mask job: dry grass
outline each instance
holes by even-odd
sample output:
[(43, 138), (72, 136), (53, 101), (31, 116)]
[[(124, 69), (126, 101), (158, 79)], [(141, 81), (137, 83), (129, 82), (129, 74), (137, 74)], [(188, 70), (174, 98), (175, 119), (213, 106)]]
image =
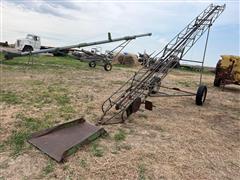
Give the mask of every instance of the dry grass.
[[(100, 67), (89, 70), (86, 63), (61, 64), (61, 59), (57, 59), (57, 68), (51, 61), (46, 65), (41, 65), (47, 61), (40, 62), (41, 57), (32, 68), (18, 62), (1, 64), (1, 89), (0, 152), (0, 179), (114, 179), (240, 179), (240, 149), (239, 132), (240, 128), (239, 95), (240, 91), (239, 87), (229, 86), (223, 91), (212, 86), (214, 76), (210, 74), (204, 74), (204, 82), (209, 86), (208, 98), (203, 107), (195, 106), (194, 97), (176, 98), (150, 98), (156, 106), (152, 112), (146, 111), (134, 114), (128, 123), (110, 126), (104, 128), (109, 132), (109, 136), (99, 139), (93, 143), (82, 147), (73, 155), (67, 158), (67, 162), (63, 164), (58, 164), (42, 153), (25, 142), (26, 136), (35, 131), (77, 117), (84, 116), (89, 122), (95, 122), (101, 115), (101, 103), (116, 89), (133, 74), (136, 69), (116, 67), (110, 72), (106, 72)], [(179, 70), (169, 74), (164, 84), (195, 90), (198, 74)]]

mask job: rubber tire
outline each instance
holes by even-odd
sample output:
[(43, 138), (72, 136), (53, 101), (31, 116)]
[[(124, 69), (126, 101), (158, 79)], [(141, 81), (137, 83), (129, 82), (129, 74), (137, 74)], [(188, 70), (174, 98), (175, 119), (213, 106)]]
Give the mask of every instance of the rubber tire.
[(29, 52), (33, 51), (33, 48), (30, 46), (24, 46), (23, 50), (21, 51), (24, 52)]
[(221, 79), (219, 79), (215, 78), (214, 81), (214, 83), (213, 83), (215, 87), (219, 87), (221, 83)]
[(157, 94), (158, 93), (160, 89), (160, 85), (156, 84), (154, 84), (154, 87), (150, 90), (150, 94)]
[(151, 89), (150, 90), (150, 94), (157, 94), (158, 93), (160, 89), (160, 84), (161, 86), (160, 82), (161, 83), (159, 78), (155, 77), (153, 78), (157, 78), (157, 79), (154, 84), (153, 84)]
[(203, 105), (203, 104), (205, 101), (207, 94), (207, 87), (205, 86), (199, 86), (197, 91), (196, 98), (196, 105), (200, 105), (199, 106)]
[(112, 67), (113, 66), (109, 63), (105, 64), (104, 67), (105, 71), (111, 71)]
[(129, 114), (128, 110), (126, 110), (122, 112), (121, 117), (122, 121), (120, 122), (124, 123), (128, 118), (129, 116)]
[(96, 67), (96, 62), (95, 61), (91, 61), (90, 63), (89, 61), (89, 67), (94, 68)]

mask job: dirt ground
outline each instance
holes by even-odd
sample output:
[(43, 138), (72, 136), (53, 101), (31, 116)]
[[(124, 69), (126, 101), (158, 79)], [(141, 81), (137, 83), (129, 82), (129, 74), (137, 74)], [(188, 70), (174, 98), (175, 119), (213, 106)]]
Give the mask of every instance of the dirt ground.
[[(144, 109), (130, 117), (129, 121), (123, 124), (103, 126), (109, 134), (105, 137), (101, 138), (90, 144), (83, 146), (74, 154), (68, 157), (65, 163), (57, 163), (41, 152), (27, 143), (26, 138), (31, 132), (79, 117), (83, 117), (90, 122), (95, 123), (101, 115), (101, 105), (105, 99), (135, 72), (137, 68), (114, 67), (111, 72), (105, 72), (101, 66), (91, 70), (85, 65), (80, 68), (63, 65), (54, 66), (45, 64), (44, 66), (31, 66), (14, 63), (12, 64), (1, 64), (0, 141), (0, 179), (143, 179), (240, 179), (240, 110), (240, 88), (236, 86), (228, 86), (223, 90), (212, 86), (214, 75), (209, 73), (203, 74), (203, 81), (208, 87), (207, 99), (204, 105), (200, 107), (195, 105), (195, 97), (159, 98), (149, 98), (155, 106), (152, 112)], [(196, 91), (199, 74), (187, 71), (175, 70), (165, 78), (164, 84), (188, 90)]]

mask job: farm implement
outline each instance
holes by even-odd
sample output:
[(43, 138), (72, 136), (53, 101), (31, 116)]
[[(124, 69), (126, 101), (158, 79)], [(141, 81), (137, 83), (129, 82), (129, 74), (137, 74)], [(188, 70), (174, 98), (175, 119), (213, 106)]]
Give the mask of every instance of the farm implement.
[[(53, 128), (34, 134), (29, 140), (29, 142), (56, 160), (61, 162), (69, 153), (73, 148), (97, 138), (105, 132), (99, 125), (104, 125), (108, 124), (121, 123), (125, 122), (130, 115), (137, 112), (143, 103), (146, 110), (152, 110), (154, 106), (151, 101), (147, 100), (148, 97), (162, 97), (191, 96), (196, 96), (196, 105), (203, 105), (207, 94), (207, 87), (202, 84), (202, 74), (205, 57), (210, 29), (212, 25), (215, 21), (225, 9), (225, 5), (220, 6), (211, 4), (194, 19), (178, 34), (163, 48), (163, 50), (157, 53), (152, 58), (157, 60), (149, 66), (144, 66), (138, 71), (124, 84), (107, 99), (102, 105), (102, 115), (95, 126), (88, 123), (83, 119), (77, 120), (57, 126)], [(167, 87), (162, 85), (162, 82), (166, 76), (170, 73), (173, 68), (180, 61), (185, 61), (199, 63), (201, 64), (200, 80), (198, 89), (196, 93), (176, 88)], [(206, 31), (207, 34), (202, 61), (187, 60), (183, 58), (192, 47)], [(170, 92), (176, 92), (171, 94)]]
[[(211, 4), (194, 19), (178, 34), (159, 52), (152, 58), (157, 60), (150, 67), (143, 67), (137, 72), (121, 87), (116, 91), (103, 103), (102, 108), (103, 114), (101, 118), (98, 122), (98, 124), (110, 124), (124, 122), (132, 113), (136, 113), (140, 109), (141, 104), (145, 104), (145, 108), (148, 110), (152, 110), (153, 106), (152, 102), (148, 101), (146, 97), (152, 96), (156, 97), (168, 96), (166, 97), (183, 96), (196, 96), (196, 105), (203, 105), (207, 94), (207, 87), (202, 84), (202, 75), (208, 40), (210, 28), (215, 21), (224, 10), (226, 5), (220, 6)], [(180, 90), (179, 88), (173, 88), (162, 86), (161, 84), (164, 79), (179, 61), (186, 61), (190, 62), (201, 63), (200, 81), (197, 93)], [(182, 59), (186, 54), (207, 30), (207, 34), (202, 61), (197, 61)], [(170, 94), (170, 90), (179, 92), (178, 93)], [(168, 89), (168, 92), (161, 92), (161, 89)]]
[(54, 54), (60, 53), (66, 50), (68, 50), (74, 48), (80, 48), (85, 47), (98, 45), (103, 44), (112, 43), (114, 42), (125, 41), (111, 51), (108, 53), (111, 53), (117, 49), (120, 48), (121, 51), (130, 41), (131, 41), (138, 38), (147, 36), (151, 36), (153, 34), (149, 33), (136, 35), (131, 36), (127, 36), (118, 38), (112, 38), (110, 33), (108, 33), (108, 38), (107, 40), (97, 41), (87, 43), (83, 43), (72, 45), (60, 47), (49, 48), (37, 50), (29, 51), (22, 51), (24, 52), (18, 51), (5, 51), (5, 59), (11, 59), (15, 57), (23, 56), (27, 56), (32, 57), (32, 55), (44, 53), (56, 53)]
[[(106, 51), (105, 53), (101, 53), (101, 50), (98, 50), (101, 48), (92, 48), (91, 52), (83, 49), (82, 48), (80, 52), (78, 51), (74, 52), (73, 55), (74, 56), (78, 59), (81, 60), (86, 61), (89, 63), (89, 67), (94, 68), (98, 65), (103, 66), (105, 71), (111, 71), (112, 67), (112, 59), (115, 57), (113, 56), (117, 57), (120, 53), (133, 39), (128, 39), (123, 42), (110, 51)], [(151, 34), (147, 34), (145, 35), (149, 35)]]

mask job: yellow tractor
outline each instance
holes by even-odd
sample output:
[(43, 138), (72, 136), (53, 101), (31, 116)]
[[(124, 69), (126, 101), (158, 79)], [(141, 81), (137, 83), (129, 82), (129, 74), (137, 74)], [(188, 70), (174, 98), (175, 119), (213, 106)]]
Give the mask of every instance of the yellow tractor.
[(240, 56), (226, 55), (222, 55), (216, 66), (215, 75), (214, 86), (218, 87), (221, 85), (232, 84), (236, 84), (240, 85)]

